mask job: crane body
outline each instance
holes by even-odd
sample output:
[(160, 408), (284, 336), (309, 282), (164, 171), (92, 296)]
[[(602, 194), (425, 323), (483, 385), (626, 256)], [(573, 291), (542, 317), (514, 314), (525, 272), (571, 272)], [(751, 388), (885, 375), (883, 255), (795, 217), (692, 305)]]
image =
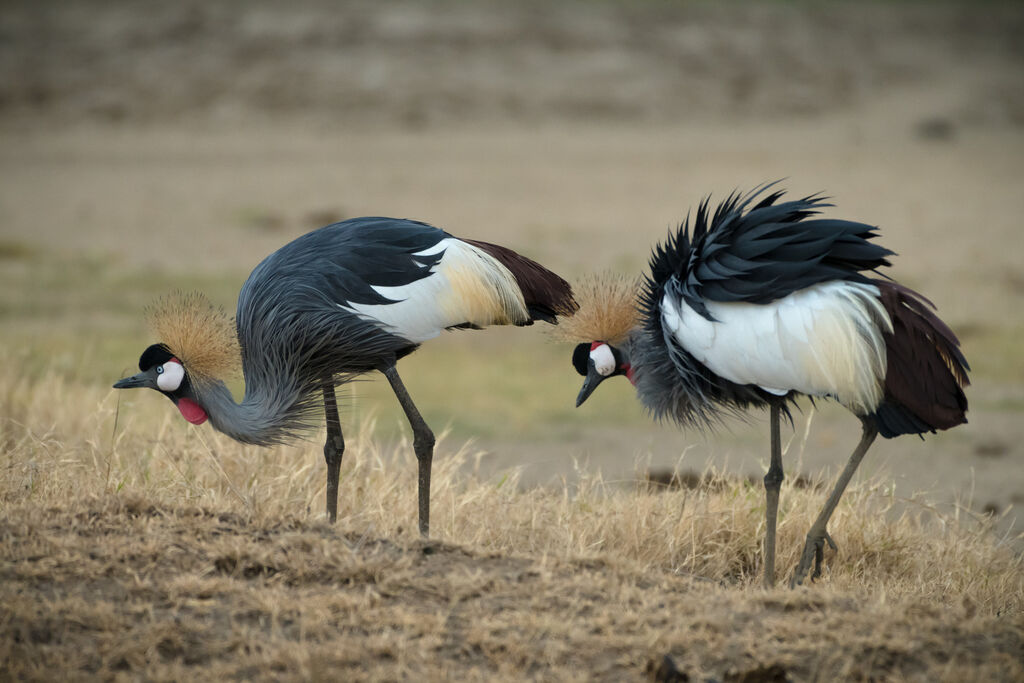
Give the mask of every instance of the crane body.
[(586, 378), (577, 400), (578, 407), (606, 378), (625, 374), (635, 386), (639, 398), (655, 418), (672, 420), (684, 427), (714, 428), (726, 417), (753, 408), (769, 408), (771, 424), (771, 464), (765, 478), (766, 504), (765, 585), (774, 584), (775, 528), (779, 488), (783, 479), (779, 428), (798, 395), (835, 399), (862, 420), (862, 438), (810, 533), (792, 582), (801, 584), (814, 562), (814, 577), (819, 576), (824, 543), (835, 546), (825, 527), (845, 487), (877, 434), (887, 438), (945, 430), (966, 422), (968, 367), (955, 334), (935, 315), (932, 304), (917, 292), (872, 272), (889, 264), (890, 251), (872, 241), (877, 229), (862, 223), (814, 217), (827, 205), (819, 196), (781, 202), (782, 192), (759, 189), (745, 195), (732, 195), (711, 212), (707, 199), (700, 204), (691, 231), (689, 218), (652, 253), (649, 272), (638, 289), (600, 278), (577, 290), (578, 311), (561, 322), (559, 335), (580, 342), (573, 353), (574, 368)]
[[(344, 446), (334, 387), (375, 369), (386, 376), (410, 422), (419, 466), (420, 530), (426, 536), (429, 525), (429, 480), (434, 438), (397, 373), (396, 362), (446, 329), (532, 324), (535, 319), (551, 322), (574, 306), (571, 289), (561, 277), (511, 250), (484, 242), (458, 239), (442, 230), (418, 221), (368, 216), (333, 224), (305, 234), (279, 249), (256, 266), (240, 290), (234, 327), (199, 296), (168, 300), (148, 315), (160, 342), (149, 347), (140, 357), (140, 373), (115, 384), (115, 388), (152, 387), (170, 398), (188, 421), (199, 425), (208, 419), (214, 428), (241, 442), (264, 446), (288, 442), (304, 436), (321, 423), (321, 399), (327, 423), (325, 457), (328, 466), (327, 511), (332, 522), (337, 516), (337, 485)], [(245, 382), (245, 396), (237, 404), (221, 377), (238, 357)]]

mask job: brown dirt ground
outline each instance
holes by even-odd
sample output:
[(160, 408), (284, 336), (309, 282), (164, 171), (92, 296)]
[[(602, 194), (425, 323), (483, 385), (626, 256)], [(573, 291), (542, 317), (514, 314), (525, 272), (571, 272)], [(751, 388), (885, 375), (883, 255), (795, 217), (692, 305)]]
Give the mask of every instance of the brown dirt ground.
[(796, 680), (1012, 680), (1024, 674), (1024, 627), (1018, 607), (1008, 613), (982, 611), (966, 596), (954, 605), (833, 590), (740, 591), (686, 574), (635, 568), (625, 559), (559, 559), (480, 552), (439, 542), (397, 541), (340, 533), (329, 525), (294, 519), (260, 522), (228, 513), (120, 496), (81, 501), (73, 507), (14, 507), (0, 523), (3, 544), (0, 658), (12, 679), (210, 679), (395, 680), (635, 680), (648, 675), (657, 680), (775, 681)]

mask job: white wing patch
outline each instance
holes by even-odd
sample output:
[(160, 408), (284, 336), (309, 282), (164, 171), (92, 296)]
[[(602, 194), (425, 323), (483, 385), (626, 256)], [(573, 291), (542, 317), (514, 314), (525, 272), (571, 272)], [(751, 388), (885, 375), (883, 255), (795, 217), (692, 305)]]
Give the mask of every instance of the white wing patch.
[(446, 328), (465, 323), (483, 327), (488, 325), (525, 323), (529, 318), (524, 299), (512, 273), (493, 257), (482, 250), (455, 238), (447, 238), (416, 255), (436, 254), (444, 249), (444, 255), (428, 276), (407, 285), (394, 287), (372, 287), (381, 295), (396, 302), (387, 304), (340, 304), (381, 325), (389, 331), (414, 343), (420, 343), (437, 336)]
[(753, 384), (775, 395), (784, 395), (792, 390), (813, 396), (830, 395), (858, 414), (866, 414), (875, 409), (881, 400), (886, 369), (886, 352), (883, 333), (892, 331), (891, 321), (880, 301), (878, 289), (872, 285), (834, 280), (804, 289), (768, 304), (705, 301), (708, 311), (717, 322), (708, 321), (683, 301), (666, 295), (661, 304), (663, 324), (686, 350), (718, 376), (739, 384)]

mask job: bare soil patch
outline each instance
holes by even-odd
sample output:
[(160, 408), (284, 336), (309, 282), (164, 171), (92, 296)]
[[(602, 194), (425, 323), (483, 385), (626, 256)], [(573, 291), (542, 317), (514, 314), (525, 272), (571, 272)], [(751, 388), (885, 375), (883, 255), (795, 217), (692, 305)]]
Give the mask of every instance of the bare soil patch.
[(666, 670), (665, 657), (691, 680), (1018, 680), (1024, 673), (1024, 623), (1018, 606), (1005, 612), (980, 609), (965, 595), (944, 604), (918, 598), (885, 599), (885, 593), (821, 589), (763, 591), (676, 573), (635, 567), (625, 558), (576, 559), (485, 552), (443, 542), (391, 540), (339, 531), (327, 525), (293, 518), (262, 523), (233, 513), (200, 507), (165, 505), (132, 496), (104, 496), (70, 505), (9, 507), (0, 528), (5, 553), (0, 564), (0, 657), (8, 677), (19, 679), (115, 678), (212, 679), (475, 680), (634, 680)]

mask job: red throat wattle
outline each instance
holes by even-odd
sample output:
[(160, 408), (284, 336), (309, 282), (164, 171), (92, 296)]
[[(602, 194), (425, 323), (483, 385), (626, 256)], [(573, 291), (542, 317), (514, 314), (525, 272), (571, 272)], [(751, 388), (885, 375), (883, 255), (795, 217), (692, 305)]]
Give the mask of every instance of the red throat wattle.
[(177, 402), (177, 406), (184, 418), (189, 422), (196, 425), (200, 425), (206, 421), (208, 417), (206, 412), (199, 404), (188, 398), (180, 398)]

